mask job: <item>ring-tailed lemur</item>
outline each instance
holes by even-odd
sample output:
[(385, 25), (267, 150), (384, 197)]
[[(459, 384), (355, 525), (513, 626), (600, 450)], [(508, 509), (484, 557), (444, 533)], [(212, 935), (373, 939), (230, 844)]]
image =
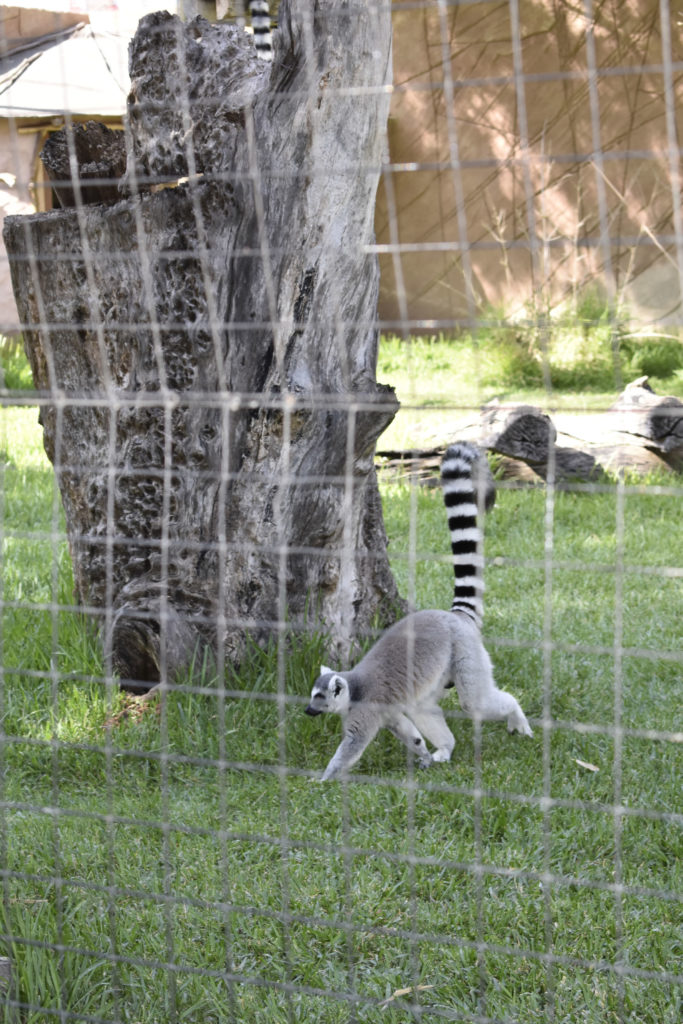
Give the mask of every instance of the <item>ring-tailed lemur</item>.
[[(480, 636), (483, 608), (482, 535), (477, 523), (477, 497), (474, 471), (480, 467), (478, 450), (467, 442), (449, 446), (441, 467), (443, 493), (448, 515), (455, 576), (454, 598), (450, 611), (428, 610), (412, 613), (388, 629), (354, 668), (341, 673), (322, 666), (305, 713), (313, 716), (326, 711), (339, 713), (344, 717), (343, 739), (322, 777), (322, 781), (334, 778), (351, 768), (382, 726), (387, 728), (415, 754), (421, 767), (450, 759), (455, 742), (438, 702), (447, 688), (456, 687), (462, 709), (474, 719), (482, 721), (506, 719), (508, 729), (531, 737), (532, 731), (517, 699), (495, 686), (491, 663)], [(430, 755), (425, 738), (436, 748)]]

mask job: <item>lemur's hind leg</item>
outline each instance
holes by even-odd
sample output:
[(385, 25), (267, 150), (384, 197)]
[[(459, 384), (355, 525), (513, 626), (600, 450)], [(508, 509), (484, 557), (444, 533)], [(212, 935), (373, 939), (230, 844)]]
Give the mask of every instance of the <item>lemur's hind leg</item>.
[(510, 694), (504, 691), (499, 690), (498, 693), (504, 708), (503, 715), (507, 720), (507, 728), (509, 732), (518, 732), (529, 737), (533, 736), (533, 732), (521, 707), (515, 698)]
[(401, 714), (387, 724), (387, 728), (415, 755), (421, 767), (427, 767), (431, 764), (433, 759), (421, 734), (410, 719), (405, 714)]
[(432, 758), (433, 762), (445, 762), (450, 760), (455, 744), (455, 740), (451, 731), (446, 722), (442, 709), (437, 705), (431, 705), (411, 709), (411, 718), (417, 728), (435, 748)]
[(507, 692), (495, 687), (479, 695), (479, 699), (470, 707), (466, 709), (471, 716), (482, 721), (492, 721), (507, 720), (507, 728), (510, 733), (516, 731), (531, 738), (533, 734), (523, 710), (515, 698)]
[(510, 694), (498, 688), (494, 680), (491, 659), (480, 641), (476, 648), (459, 658), (454, 668), (454, 678), (458, 694), (463, 711), (474, 719), (481, 721), (492, 721), (507, 720), (508, 731), (517, 731), (524, 735), (533, 736), (532, 732), (525, 715), (516, 699)]

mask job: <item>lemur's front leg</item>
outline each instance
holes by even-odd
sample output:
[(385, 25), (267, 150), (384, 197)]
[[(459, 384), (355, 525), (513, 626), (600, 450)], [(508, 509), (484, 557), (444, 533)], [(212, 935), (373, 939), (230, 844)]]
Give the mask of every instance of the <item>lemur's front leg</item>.
[(340, 776), (359, 760), (366, 748), (378, 732), (381, 722), (368, 722), (351, 712), (344, 723), (344, 736), (333, 757), (330, 761), (322, 776), (321, 781), (327, 781)]

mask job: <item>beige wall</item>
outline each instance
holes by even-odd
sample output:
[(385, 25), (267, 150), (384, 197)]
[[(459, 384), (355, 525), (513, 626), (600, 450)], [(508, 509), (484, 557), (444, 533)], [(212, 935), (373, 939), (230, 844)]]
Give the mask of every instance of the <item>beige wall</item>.
[[(36, 133), (21, 134), (5, 119), (0, 119), (0, 233), (5, 215), (33, 213), (35, 209), (29, 189), (29, 185), (38, 137)], [(4, 244), (0, 243), (0, 334), (11, 333), (19, 329), (18, 316), (12, 290), (8, 259)]]
[(87, 15), (76, 10), (70, 12), (68, 1), (62, 4), (63, 10), (48, 10), (23, 6), (1, 5), (0, 11), (0, 53), (4, 52), (4, 48), (10, 49), (21, 41), (36, 38), (56, 32), (83, 21), (88, 21)]
[[(520, 0), (521, 67), (526, 78), (521, 97), (515, 82), (514, 38), (508, 1), (448, 7), (443, 26), (437, 9), (396, 9), (394, 21), (395, 93), (389, 131), (391, 162), (402, 165), (380, 191), (376, 221), (379, 244), (397, 242), (418, 251), (382, 256), (381, 317), (390, 320), (400, 317), (402, 305), (413, 320), (457, 321), (493, 308), (519, 315), (533, 299), (543, 309), (599, 280), (643, 320), (657, 317), (681, 323), (681, 280), (675, 246), (665, 239), (674, 229), (658, 0), (594, 1), (597, 125), (591, 121), (590, 58), (582, 4), (560, 0)], [(682, 0), (672, 0), (673, 62), (683, 59), (680, 27)], [(674, 75), (678, 139), (683, 139), (683, 75)], [(444, 34), (451, 62), (444, 66)], [(464, 240), (471, 248), (462, 254), (456, 246)], [(450, 69), (453, 102), (447, 102)], [(526, 116), (528, 147), (522, 140)], [(401, 275), (406, 303), (401, 302)]]

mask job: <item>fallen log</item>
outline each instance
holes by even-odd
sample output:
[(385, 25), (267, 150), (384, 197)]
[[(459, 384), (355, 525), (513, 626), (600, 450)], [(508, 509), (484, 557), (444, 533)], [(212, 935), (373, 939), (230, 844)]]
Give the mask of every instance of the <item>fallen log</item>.
[(643, 446), (658, 454), (671, 468), (679, 472), (683, 470), (683, 404), (678, 398), (671, 396), (657, 396), (649, 384), (647, 377), (642, 377), (628, 384), (610, 411), (618, 416), (619, 429), (639, 439)]
[[(549, 480), (551, 463), (553, 479), (559, 486), (573, 482), (598, 482), (608, 473), (629, 470), (642, 475), (659, 470), (683, 472), (683, 403), (678, 398), (657, 396), (644, 376), (628, 385), (609, 409), (595, 413), (557, 412), (551, 417), (540, 409), (529, 405), (509, 406), (495, 400), (483, 409), (479, 431), (468, 419), (448, 428), (454, 437), (465, 438), (498, 455), (497, 472), (500, 478), (535, 483)], [(445, 447), (426, 449), (383, 450), (377, 452), (380, 466), (385, 473), (431, 486), (437, 484), (441, 457)]]
[(523, 462), (539, 477), (545, 481), (551, 476), (558, 483), (577, 481), (598, 481), (604, 474), (595, 457), (585, 451), (556, 445), (557, 431), (550, 417), (537, 408), (530, 406), (521, 406), (510, 409), (503, 409), (496, 404), (488, 408), (484, 415), (484, 422), (494, 431), (487, 437), (486, 444), (488, 449), (507, 458)]
[(487, 448), (505, 456), (540, 465), (547, 463), (550, 451), (555, 442), (557, 433), (549, 416), (535, 407), (524, 405), (512, 408), (500, 406), (496, 403), (491, 403), (486, 409), (483, 416), (484, 425), (491, 431), (486, 442)]
[[(439, 486), (441, 463), (447, 447), (427, 449), (392, 449), (375, 451), (378, 467), (386, 475), (396, 479), (435, 487)], [(496, 490), (494, 478), (487, 459), (483, 458), (477, 464), (480, 475), (476, 482), (477, 488), (483, 489), (483, 498), (484, 510), (488, 513), (495, 503)]]

